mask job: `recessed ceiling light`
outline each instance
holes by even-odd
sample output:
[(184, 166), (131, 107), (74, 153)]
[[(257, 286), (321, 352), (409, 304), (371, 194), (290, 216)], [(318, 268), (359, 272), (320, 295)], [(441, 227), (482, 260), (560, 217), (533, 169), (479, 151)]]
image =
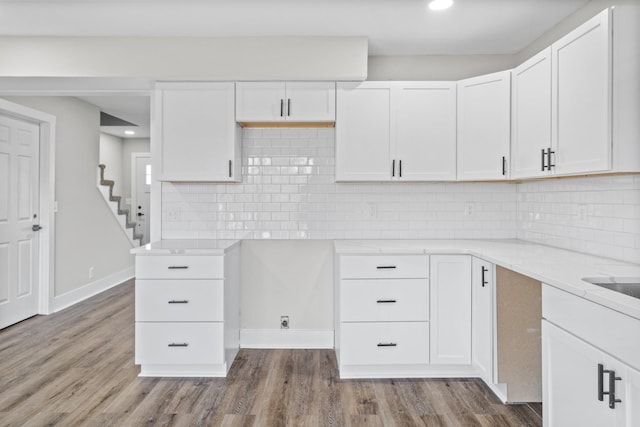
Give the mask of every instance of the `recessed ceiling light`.
[(439, 10), (443, 10), (448, 8), (452, 6), (453, 2), (453, 0), (432, 0), (428, 5), (429, 9), (436, 11)]
[(126, 130), (123, 132), (127, 135), (135, 135), (135, 131), (131, 130)]

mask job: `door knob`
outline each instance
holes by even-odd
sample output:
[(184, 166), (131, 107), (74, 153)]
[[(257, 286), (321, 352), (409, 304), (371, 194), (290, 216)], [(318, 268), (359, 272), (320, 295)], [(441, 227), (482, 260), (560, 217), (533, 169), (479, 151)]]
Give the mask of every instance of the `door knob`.
[(144, 214), (139, 212), (137, 214), (138, 217), (143, 216), (144, 216)]
[(42, 227), (38, 224), (36, 224), (32, 226), (32, 231), (38, 231), (42, 229)]

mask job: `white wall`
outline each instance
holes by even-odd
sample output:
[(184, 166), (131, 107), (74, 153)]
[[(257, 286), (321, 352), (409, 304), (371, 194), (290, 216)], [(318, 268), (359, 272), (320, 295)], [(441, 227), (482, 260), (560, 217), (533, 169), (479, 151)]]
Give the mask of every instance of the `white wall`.
[[(72, 97), (6, 97), (10, 101), (24, 105), (56, 116), (55, 189), (58, 211), (55, 217), (55, 297), (78, 289), (90, 283), (132, 267), (134, 258), (129, 254), (130, 246), (96, 187), (96, 174), (99, 156), (99, 111), (97, 107)], [(95, 277), (90, 279), (88, 273), (90, 266), (95, 268)]]
[(123, 142), (122, 138), (100, 132), (99, 145), (99, 163), (105, 165), (104, 176), (105, 180), (114, 180), (113, 195), (123, 195), (123, 163), (122, 159), (123, 155)]
[(517, 232), (518, 238), (558, 247), (636, 263), (640, 262), (640, 175), (628, 175), (626, 176), (598, 177), (536, 181), (518, 184), (517, 205)]

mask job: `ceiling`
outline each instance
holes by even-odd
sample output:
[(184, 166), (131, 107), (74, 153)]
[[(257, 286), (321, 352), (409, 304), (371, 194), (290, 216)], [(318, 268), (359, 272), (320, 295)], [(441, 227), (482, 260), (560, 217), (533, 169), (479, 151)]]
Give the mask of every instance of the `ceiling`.
[[(518, 53), (562, 20), (586, 4), (589, 0), (454, 0), (453, 8), (437, 12), (427, 9), (428, 0), (0, 0), (0, 36), (178, 36), (201, 37), (285, 36), (368, 36), (370, 55), (470, 55)], [(125, 97), (93, 96), (82, 98), (110, 114), (139, 125), (137, 137), (147, 137), (149, 130), (149, 99), (145, 97)], [(123, 129), (105, 129), (108, 133), (123, 136)]]

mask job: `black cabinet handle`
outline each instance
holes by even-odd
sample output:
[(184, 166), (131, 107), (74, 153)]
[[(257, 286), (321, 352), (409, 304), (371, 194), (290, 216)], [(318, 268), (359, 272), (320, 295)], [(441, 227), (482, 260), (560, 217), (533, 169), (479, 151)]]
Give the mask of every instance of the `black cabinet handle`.
[(289, 99), (287, 99), (287, 116), (290, 116), (291, 114), (291, 100)]
[(506, 176), (506, 157), (504, 156), (502, 156), (502, 175), (505, 176)]
[(396, 269), (396, 266), (378, 266), (375, 268), (380, 269)]
[(486, 281), (485, 274), (487, 271), (488, 273), (488, 269), (486, 269), (483, 265), (481, 268), (481, 275), (482, 287), (486, 287), (484, 286), (488, 284), (488, 282)]
[(600, 401), (604, 401), (604, 395), (609, 393), (608, 392), (604, 392), (603, 388), (603, 384), (604, 368), (603, 364), (599, 364), (597, 365), (598, 373), (598, 400)]
[(615, 381), (620, 381), (622, 377), (618, 377), (615, 375), (615, 371), (611, 370), (605, 370), (609, 375), (609, 393), (608, 391), (609, 399), (609, 408), (614, 409), (616, 403), (622, 403), (621, 399), (616, 399), (615, 394)]
[(395, 343), (379, 343), (378, 342), (377, 347), (395, 347), (398, 345)]
[(388, 299), (386, 300), (379, 300), (375, 301), (379, 304), (394, 303), (398, 302), (397, 301), (397, 300)]
[(545, 171), (546, 167), (545, 162), (545, 155), (546, 157), (545, 149), (541, 149), (541, 171)]
[(188, 304), (189, 301), (187, 300), (171, 300), (167, 302), (169, 303), (167, 304)]
[(170, 270), (183, 269), (187, 269), (190, 267), (188, 266), (168, 266), (169, 271)]
[(283, 117), (284, 115), (284, 99), (281, 99), (280, 102), (280, 117)]
[(396, 176), (395, 175), (395, 160), (396, 159), (392, 160), (392, 177)]
[(552, 151), (551, 148), (548, 148), (547, 151), (547, 170), (551, 170), (552, 167), (555, 167), (555, 164), (552, 164), (552, 159), (551, 155), (556, 153), (554, 152), (556, 151)]
[(230, 179), (232, 176), (232, 160), (229, 160), (228, 163), (228, 175)]
[(167, 345), (169, 346), (167, 347), (188, 347), (188, 343), (171, 343)]

